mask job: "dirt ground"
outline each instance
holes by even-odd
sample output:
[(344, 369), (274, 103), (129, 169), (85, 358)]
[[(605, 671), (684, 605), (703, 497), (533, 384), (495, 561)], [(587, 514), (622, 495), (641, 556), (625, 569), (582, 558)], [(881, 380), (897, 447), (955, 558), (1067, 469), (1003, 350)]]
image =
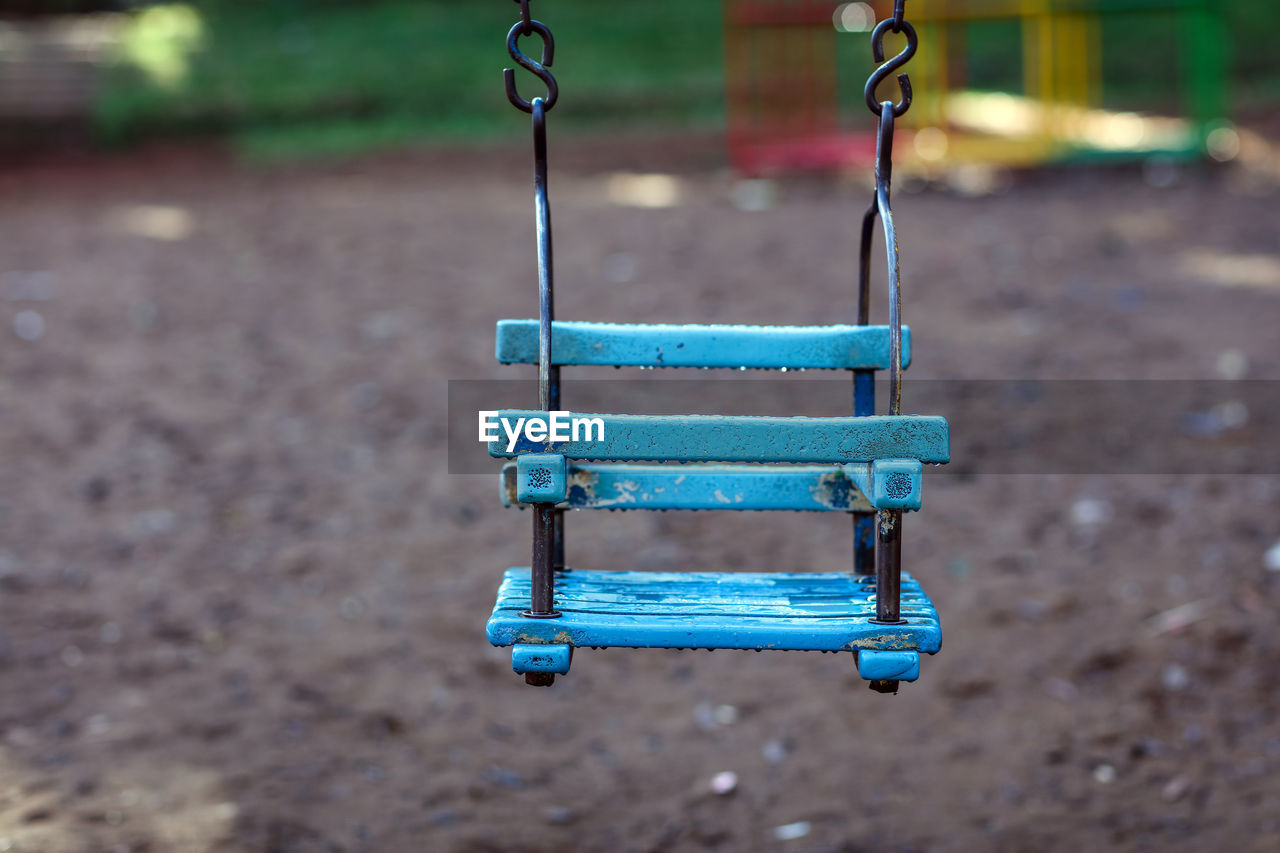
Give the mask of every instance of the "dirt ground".
[[(522, 148), (408, 153), (339, 165), (252, 169), (194, 150), (19, 163), (0, 174), (0, 821), (0, 851), (875, 851), (1280, 850), (1280, 577), (1264, 556), (1280, 537), (1280, 477), (1197, 474), (1005, 476), (928, 472), (923, 513), (908, 518), (904, 560), (942, 610), (945, 647), (897, 697), (868, 692), (848, 656), (605, 650), (581, 654), (552, 690), (527, 688), (482, 633), (502, 570), (528, 562), (528, 516), (499, 506), (495, 476), (452, 476), (444, 453), (447, 380), (528, 376), (493, 364), (493, 321), (535, 311), (528, 152)], [(1236, 167), (1153, 170), (1130, 168), (1023, 173), (980, 195), (939, 188), (896, 194), (917, 378), (1280, 379), (1280, 194)], [(867, 194), (860, 180), (784, 180), (766, 211), (740, 210), (716, 140), (639, 140), (561, 145), (552, 163), (561, 318), (806, 324), (851, 318), (855, 227)], [(850, 557), (848, 522), (818, 515), (596, 513), (571, 517), (569, 562), (588, 568), (842, 569)], [(618, 204), (616, 170), (674, 174), (681, 196), (666, 210)], [(731, 794), (711, 793), (711, 778), (736, 773)]]

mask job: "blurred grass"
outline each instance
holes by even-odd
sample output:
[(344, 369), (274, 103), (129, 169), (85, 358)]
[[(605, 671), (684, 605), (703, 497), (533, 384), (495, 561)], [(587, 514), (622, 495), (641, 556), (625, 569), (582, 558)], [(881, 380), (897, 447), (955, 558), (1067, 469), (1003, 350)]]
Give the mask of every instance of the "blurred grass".
[[(515, 3), (472, 0), (371, 0), (361, 3), (261, 0), (257, 2), (194, 2), (204, 30), (202, 48), (194, 54), (182, 84), (166, 89), (124, 62), (111, 70), (96, 102), (96, 124), (103, 140), (116, 145), (159, 134), (228, 133), (248, 155), (271, 157), (337, 153), (405, 143), (424, 138), (480, 140), (526, 134), (527, 124), (506, 101), (500, 69), (511, 64), (505, 48), (505, 34), (519, 16)], [(605, 14), (599, 0), (558, 0), (537, 10), (556, 34), (557, 52), (552, 69), (566, 94), (553, 114), (558, 127), (715, 126), (723, 121), (723, 82), (719, 3), (664, 0), (610, 4)], [(520, 70), (516, 83), (526, 98), (538, 93), (536, 77)], [(537, 37), (520, 43), (530, 53), (540, 48)]]
[[(96, 100), (96, 124), (102, 140), (115, 145), (160, 135), (220, 134), (230, 136), (242, 153), (257, 159), (339, 154), (433, 139), (480, 141), (522, 136), (528, 126), (506, 102), (499, 69), (509, 64), (504, 36), (519, 15), (515, 3), (495, 0), (198, 0), (191, 2), (203, 29), (201, 48), (193, 54), (179, 84), (165, 86), (125, 62), (112, 69)], [(542, 0), (534, 9), (557, 35), (555, 71), (564, 95), (553, 116), (557, 130), (720, 127), (724, 120), (721, 4), (715, 0), (650, 0), (606, 3), (598, 0)], [(1179, 51), (1171, 20), (1156, 16), (1131, 23), (1103, 24), (1104, 58), (1112, 106), (1172, 107)], [(1229, 0), (1221, 5), (1231, 24), (1236, 102), (1249, 106), (1273, 102), (1280, 89), (1280, 53), (1271, 48), (1280, 29), (1280, 11), (1272, 0)], [(970, 84), (1016, 90), (1020, 80), (1020, 40), (1014, 23), (970, 29)], [(842, 45), (842, 86), (857, 102), (868, 63), (860, 37), (851, 35)], [(517, 85), (527, 98), (538, 91), (536, 78), (520, 70)], [(538, 48), (537, 38), (521, 42), (531, 52)]]

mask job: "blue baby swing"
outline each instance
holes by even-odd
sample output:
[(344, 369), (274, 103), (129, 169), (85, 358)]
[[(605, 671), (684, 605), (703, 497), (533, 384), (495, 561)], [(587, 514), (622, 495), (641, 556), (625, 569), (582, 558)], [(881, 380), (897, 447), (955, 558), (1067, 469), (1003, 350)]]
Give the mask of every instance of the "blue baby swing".
[[(903, 17), (904, 0), (896, 0), (892, 17), (877, 24), (870, 39), (878, 66), (864, 88), (866, 104), (879, 119), (874, 198), (863, 217), (856, 325), (790, 326), (617, 324), (554, 321), (551, 225), (547, 194), (546, 115), (556, 104), (559, 91), (550, 70), (555, 45), (548, 26), (530, 17), (529, 0), (520, 0), (521, 18), (506, 36), (510, 57), (545, 83), (547, 96), (525, 101), (517, 92), (512, 68), (503, 73), (510, 103), (533, 117), (539, 296), (539, 319), (498, 321), (496, 350), (499, 363), (538, 365), (539, 410), (504, 410), (497, 415), (511, 424), (561, 411), (560, 368), (575, 365), (851, 370), (854, 408), (851, 417), (670, 416), (568, 413), (566, 417), (599, 419), (604, 435), (501, 438), (488, 444), (491, 456), (512, 459), (501, 469), (504, 503), (533, 509), (532, 566), (507, 570), (486, 630), (491, 644), (511, 648), (513, 669), (531, 685), (548, 686), (569, 670), (574, 649), (608, 647), (853, 652), (860, 675), (878, 692), (897, 692), (899, 682), (918, 679), (921, 654), (935, 654), (942, 644), (938, 613), (915, 579), (900, 570), (903, 514), (921, 507), (922, 465), (949, 462), (949, 427), (942, 417), (901, 414), (901, 376), (910, 358), (910, 330), (901, 325), (898, 245), (889, 203), (894, 120), (908, 110), (912, 94), (907, 74), (898, 74), (901, 100), (876, 102), (876, 86), (915, 55), (917, 32)], [(824, 573), (600, 571), (568, 567), (564, 559), (564, 510), (600, 508), (650, 510), (770, 510), (852, 513), (854, 542), (853, 571)], [(870, 255), (877, 217), (885, 238), (889, 284), (889, 325), (869, 325)], [(875, 415), (874, 391), (876, 370), (889, 372), (889, 413)], [(885, 63), (883, 39), (890, 30), (907, 38), (904, 50)], [(542, 40), (540, 62), (520, 52), (517, 41), (534, 34)], [(624, 487), (633, 499), (621, 505), (616, 498)]]

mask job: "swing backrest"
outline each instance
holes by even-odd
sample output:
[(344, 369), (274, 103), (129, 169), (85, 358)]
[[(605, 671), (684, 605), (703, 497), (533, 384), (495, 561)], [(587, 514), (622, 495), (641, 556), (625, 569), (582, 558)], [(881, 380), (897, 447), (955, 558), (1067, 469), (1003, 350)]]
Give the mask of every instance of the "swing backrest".
[[(928, 416), (872, 416), (828, 418), (564, 413), (564, 417), (598, 419), (604, 436), (562, 441), (499, 438), (488, 445), (491, 456), (523, 459), (503, 467), (502, 492), (506, 505), (553, 500), (561, 506), (582, 509), (698, 509), (832, 511), (918, 510), (922, 464), (949, 462), (949, 432), (944, 418)], [(869, 325), (794, 326), (662, 325), (555, 322), (552, 328), (552, 364), (573, 365), (722, 368), (879, 370), (889, 368), (889, 328)], [(497, 326), (497, 357), (503, 363), (538, 363), (538, 323), (534, 320), (502, 320)], [(544, 412), (512, 410), (497, 413), (508, 425), (546, 416)], [(903, 328), (902, 366), (910, 362), (909, 329)], [(589, 459), (615, 463), (742, 463), (678, 465), (602, 464)]]

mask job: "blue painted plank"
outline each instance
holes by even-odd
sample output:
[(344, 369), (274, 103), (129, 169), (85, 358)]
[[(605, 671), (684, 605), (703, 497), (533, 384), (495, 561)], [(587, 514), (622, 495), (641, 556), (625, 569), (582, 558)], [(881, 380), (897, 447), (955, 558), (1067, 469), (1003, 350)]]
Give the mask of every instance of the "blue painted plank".
[[(667, 615), (677, 608), (681, 615), (715, 615), (735, 607), (750, 619), (770, 616), (796, 618), (875, 616), (874, 598), (852, 594), (819, 596), (799, 595), (792, 597), (762, 597), (749, 590), (740, 595), (731, 595), (722, 591), (717, 595), (703, 595), (698, 590), (678, 591), (679, 585), (687, 585), (687, 580), (681, 578), (675, 592), (666, 592), (654, 600), (652, 583), (642, 591), (620, 588), (612, 592), (576, 591), (564, 606), (573, 612), (621, 615)], [(528, 583), (505, 586), (496, 603), (498, 608), (520, 612), (529, 608), (531, 588)], [(900, 597), (900, 611), (905, 618), (932, 618), (926, 601), (921, 595)]]
[[(886, 369), (889, 365), (889, 330), (887, 326), (829, 325), (817, 326), (788, 326), (633, 324), (557, 321), (552, 326), (552, 362), (558, 365), (574, 365), (786, 369)], [(538, 363), (539, 325), (536, 319), (510, 319), (497, 322), (496, 358), (501, 363)], [(902, 367), (910, 365), (910, 329), (902, 327)]]
[[(864, 489), (870, 484), (873, 494), (877, 494), (872, 468), (879, 463), (851, 463), (847, 465), (646, 465), (579, 463), (568, 466), (568, 494), (559, 507), (568, 509), (800, 511), (869, 512), (875, 509), (919, 510), (921, 503), (919, 462), (906, 492), (879, 489), (879, 505), (869, 500)], [(520, 506), (516, 462), (503, 465), (501, 495), (504, 506)]]
[[(568, 466), (568, 495), (560, 507), (578, 509), (641, 510), (706, 510), (869, 511), (873, 508), (841, 465), (766, 466), (762, 465), (642, 465), (581, 463)], [(502, 499), (505, 506), (519, 505), (516, 463), (507, 462), (502, 468)], [(853, 463), (866, 468), (869, 463)]]
[[(587, 440), (585, 429), (576, 441), (533, 441), (521, 431), (511, 443), (500, 426), (497, 439), (487, 443), (491, 457), (512, 457), (527, 453), (559, 453), (569, 458), (622, 461), (847, 463), (891, 459), (912, 459), (928, 463), (949, 462), (949, 431), (946, 419), (935, 416), (878, 416), (831, 418), (686, 415), (585, 414), (565, 412), (563, 417), (599, 419), (603, 427), (601, 440)], [(547, 426), (548, 413), (524, 410), (502, 410), (496, 416), (515, 430), (523, 420), (535, 419)]]
[(507, 572), (486, 630), (493, 645), (542, 644), (607, 647), (704, 648), (839, 651), (867, 650), (938, 652), (942, 633), (935, 608), (911, 576), (903, 574), (903, 625), (874, 624), (874, 589), (865, 578), (841, 573), (701, 573), (588, 571), (575, 569), (556, 575), (554, 604), (562, 617), (545, 621), (520, 617), (529, 600), (529, 568), (513, 568)]

